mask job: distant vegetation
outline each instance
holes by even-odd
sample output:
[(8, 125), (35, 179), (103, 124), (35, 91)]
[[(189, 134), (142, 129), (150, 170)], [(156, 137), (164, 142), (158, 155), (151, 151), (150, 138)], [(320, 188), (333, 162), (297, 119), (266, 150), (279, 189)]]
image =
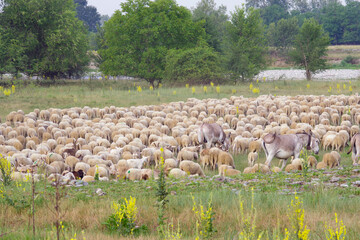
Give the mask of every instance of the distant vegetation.
[[(191, 11), (177, 4), (175, 0), (151, 0), (127, 1), (121, 4), (121, 10), (116, 11), (112, 17), (102, 16), (85, 0), (50, 1), (38, 0), (30, 2), (22, 0), (2, 0), (0, 6), (0, 75), (11, 72), (15, 77), (18, 73), (52, 79), (75, 77), (84, 74), (91, 58), (105, 75), (123, 75), (145, 79), (154, 87), (165, 82), (185, 82), (202, 83), (217, 82), (221, 83), (251, 80), (259, 71), (275, 65), (274, 61), (279, 61), (291, 66), (295, 65), (306, 69), (308, 80), (314, 73), (329, 67), (340, 68), (357, 66), (359, 57), (351, 53), (337, 60), (334, 66), (326, 65), (324, 59), (328, 59), (326, 45), (331, 44), (360, 44), (360, 21), (358, 17), (360, 10), (360, 2), (352, 0), (346, 0), (345, 4), (336, 0), (315, 0), (311, 1), (283, 0), (247, 0), (245, 5), (237, 8), (229, 16), (224, 5), (217, 6), (213, 0), (200, 0)], [(314, 31), (320, 32), (312, 41), (311, 49), (317, 49), (315, 54), (294, 54), (306, 51), (299, 39), (309, 39)], [(301, 31), (308, 21), (307, 31)], [(88, 50), (97, 50), (96, 54)]]

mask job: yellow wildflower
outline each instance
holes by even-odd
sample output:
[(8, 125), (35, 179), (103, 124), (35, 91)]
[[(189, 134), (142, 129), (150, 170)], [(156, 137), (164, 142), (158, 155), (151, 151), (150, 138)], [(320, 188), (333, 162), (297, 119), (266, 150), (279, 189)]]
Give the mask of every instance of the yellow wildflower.
[(192, 94), (195, 94), (195, 87), (192, 87)]
[(153, 86), (150, 86), (149, 89), (151, 91), (153, 91)]
[(216, 90), (216, 91), (219, 95), (220, 91), (220, 87), (221, 86), (217, 85)]
[(184, 85), (186, 86), (184, 87), (189, 88), (189, 84), (188, 83)]
[(249, 89), (252, 90), (253, 89), (253, 85), (252, 82), (249, 86)]
[(212, 82), (210, 83), (211, 87), (214, 87), (214, 83)]
[(204, 93), (207, 93), (207, 86), (204, 86), (203, 89)]
[(15, 85), (12, 85), (12, 93), (15, 93)]

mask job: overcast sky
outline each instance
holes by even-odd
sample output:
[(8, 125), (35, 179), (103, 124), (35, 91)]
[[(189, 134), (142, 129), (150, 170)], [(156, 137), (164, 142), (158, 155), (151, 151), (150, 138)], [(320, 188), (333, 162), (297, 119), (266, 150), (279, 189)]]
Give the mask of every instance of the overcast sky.
[[(101, 15), (105, 15), (106, 14), (110, 16), (115, 12), (113, 11), (120, 9), (120, 4), (121, 2), (125, 2), (127, 0), (88, 0), (88, 5), (91, 5), (96, 7), (98, 11)], [(224, 5), (227, 7), (228, 12), (234, 11), (235, 7), (235, 6), (239, 6), (243, 3), (245, 3), (245, 0), (215, 0), (217, 6)], [(199, 0), (177, 0), (178, 5), (184, 6), (190, 9), (195, 6), (198, 1)]]

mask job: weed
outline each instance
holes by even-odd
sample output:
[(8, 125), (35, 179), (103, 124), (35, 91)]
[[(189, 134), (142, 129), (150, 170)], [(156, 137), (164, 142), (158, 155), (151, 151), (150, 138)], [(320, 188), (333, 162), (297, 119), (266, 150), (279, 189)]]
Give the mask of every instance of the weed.
[(215, 214), (213, 210), (212, 199), (212, 194), (209, 199), (208, 204), (207, 210), (204, 210), (204, 206), (200, 203), (201, 204), (197, 204), (194, 197), (192, 195), (193, 206), (192, 210), (195, 215), (196, 221), (196, 239), (201, 239), (199, 238), (206, 239), (211, 238), (214, 232), (216, 232), (216, 231), (213, 224), (214, 216)]
[(158, 215), (158, 230), (160, 235), (162, 236), (164, 235), (163, 231), (165, 226), (165, 219), (166, 221), (165, 214), (166, 205), (168, 201), (167, 199), (166, 199), (169, 193), (166, 188), (166, 183), (164, 166), (164, 162), (163, 153), (164, 149), (162, 148), (161, 147), (160, 170), (159, 177), (157, 180), (157, 188), (156, 195), (157, 199)]
[(336, 228), (334, 229), (329, 226), (328, 227), (326, 223), (325, 226), (325, 231), (326, 239), (329, 240), (344, 240), (346, 236), (346, 228), (342, 220), (338, 221), (337, 214), (336, 212), (335, 214), (335, 218)]
[(3, 157), (0, 153), (0, 171), (3, 184), (6, 186), (10, 185), (11, 179), (11, 174), (12, 170), (11, 169), (11, 165), (10, 161), (7, 158)]
[(142, 231), (146, 231), (147, 229), (145, 225), (143, 225), (140, 227), (136, 225), (137, 213), (138, 211), (136, 205), (136, 198), (130, 197), (129, 201), (125, 197), (122, 203), (117, 203), (113, 202), (112, 207), (114, 213), (108, 218), (104, 224), (108, 230), (113, 231), (118, 231), (121, 235), (125, 236), (130, 235), (139, 235)]

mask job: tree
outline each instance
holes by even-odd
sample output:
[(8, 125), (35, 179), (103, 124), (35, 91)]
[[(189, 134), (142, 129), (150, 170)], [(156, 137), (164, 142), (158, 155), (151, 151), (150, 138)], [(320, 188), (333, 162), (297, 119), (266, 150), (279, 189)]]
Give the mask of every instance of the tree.
[(173, 49), (168, 52), (166, 59), (166, 63), (164, 76), (164, 80), (180, 83), (180, 82), (185, 83), (209, 84), (211, 82), (217, 82), (221, 77), (221, 73), (220, 60), (219, 53), (215, 52), (213, 48), (209, 47), (207, 43), (203, 41), (199, 41), (199, 43), (197, 47), (186, 49)]
[(240, 76), (242, 80), (248, 79), (259, 73), (261, 69), (265, 67), (266, 63), (265, 57), (267, 50), (265, 43), (264, 29), (259, 11), (252, 8), (245, 10), (237, 7), (231, 16), (231, 20), (227, 27), (227, 37), (225, 42), (226, 64), (227, 69), (231, 72), (231, 78), (236, 82)]
[(3, 8), (3, 12), (0, 16), (0, 27), (2, 30), (2, 39), (5, 43), (0, 45), (1, 49), (0, 52), (5, 52), (6, 63), (1, 68), (5, 67), (9, 73), (17, 73), (22, 72), (31, 75), (37, 74), (54, 79), (56, 77), (67, 77), (81, 73), (88, 62), (87, 53), (87, 46), (86, 31), (83, 27), (83, 23), (75, 17), (75, 7), (72, 0), (54, 0), (50, 1), (44, 0), (35, 0), (31, 1), (21, 0), (6, 0)]
[(97, 26), (100, 25), (101, 16), (100, 15), (97, 11), (96, 7), (92, 6), (88, 6), (87, 0), (74, 0), (74, 1), (76, 5), (77, 16), (80, 20), (84, 22), (89, 31), (94, 32), (98, 31), (97, 30)]
[(278, 50), (284, 54), (286, 54), (289, 49), (292, 45), (296, 35), (297, 35), (299, 31), (298, 22), (297, 17), (292, 17), (294, 18), (286, 19), (282, 19), (275, 24), (276, 23), (271, 23), (268, 29), (267, 34), (269, 45), (272, 46), (276, 47), (277, 49)]
[(342, 44), (360, 44), (360, 20), (359, 16), (360, 8), (360, 2), (351, 0), (347, 0), (346, 2), (345, 11), (345, 19), (343, 24), (344, 28), (343, 40)]
[(165, 60), (168, 50), (173, 49), (190, 48), (196, 46), (198, 40), (205, 37), (205, 32), (201, 23), (194, 23), (191, 18), (191, 12), (184, 7), (178, 6), (174, 0), (159, 0), (152, 2), (148, 0), (128, 0), (127, 2), (121, 3), (122, 11), (116, 11), (112, 17), (104, 24), (105, 38), (105, 43), (99, 51), (103, 61), (100, 66), (101, 71), (106, 74), (113, 75), (123, 75), (142, 78), (149, 82), (152, 85), (162, 82), (165, 66)]
[(295, 64), (306, 69), (306, 76), (307, 80), (311, 80), (312, 75), (319, 71), (326, 69), (326, 59), (323, 58), (327, 55), (327, 48), (329, 44), (329, 38), (327, 33), (325, 33), (322, 27), (315, 19), (311, 18), (304, 21), (304, 22), (299, 31), (299, 33), (296, 37), (293, 45), (294, 49), (289, 52), (290, 58)]
[(345, 19), (345, 7), (340, 3), (336, 2), (328, 4), (321, 9), (321, 22), (323, 25), (324, 30), (328, 32), (330, 37), (333, 44), (340, 44), (342, 40), (344, 32), (344, 28), (343, 23)]
[(274, 4), (267, 7), (260, 9), (260, 15), (265, 25), (269, 25), (271, 23), (275, 23), (284, 18), (288, 18), (289, 15), (287, 11), (284, 7), (277, 4)]
[(202, 0), (198, 2), (196, 7), (193, 11), (193, 20), (196, 22), (205, 21), (204, 25), (207, 38), (206, 39), (207, 43), (218, 52), (222, 52), (221, 46), (222, 44), (223, 38), (225, 31), (225, 25), (228, 19), (226, 12), (226, 7), (222, 5), (217, 8), (214, 0)]

